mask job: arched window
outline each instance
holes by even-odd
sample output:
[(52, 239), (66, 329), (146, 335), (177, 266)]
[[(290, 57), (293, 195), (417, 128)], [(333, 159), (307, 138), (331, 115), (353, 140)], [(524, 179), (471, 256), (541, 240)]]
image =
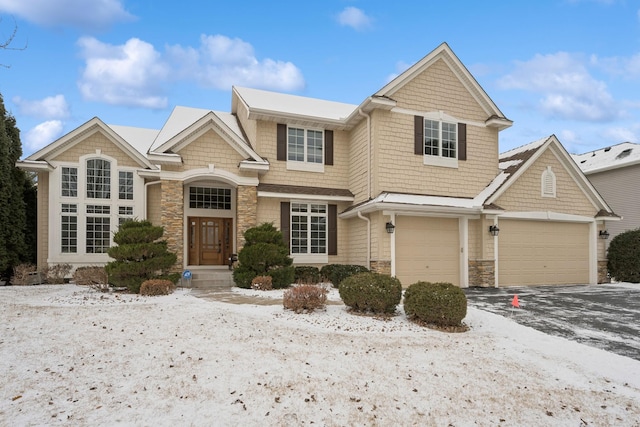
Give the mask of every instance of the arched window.
[(556, 198), (556, 177), (552, 170), (551, 171), (551, 166), (547, 166), (547, 167), (543, 172), (541, 178), (541, 189), (542, 197), (549, 197)]
[(111, 187), (111, 164), (108, 160), (98, 159), (89, 159), (86, 163), (86, 197), (89, 198), (110, 199), (111, 195), (110, 191)]

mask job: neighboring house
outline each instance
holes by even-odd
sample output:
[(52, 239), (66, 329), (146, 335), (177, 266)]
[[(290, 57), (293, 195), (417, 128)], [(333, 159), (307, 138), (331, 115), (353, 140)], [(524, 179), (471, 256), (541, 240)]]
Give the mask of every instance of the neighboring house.
[(607, 230), (612, 238), (625, 231), (640, 228), (640, 144), (626, 142), (620, 144), (573, 156), (575, 161), (589, 180), (616, 213), (622, 217), (621, 221), (609, 224)]
[(208, 265), (225, 265), (229, 256), (243, 246), (243, 231), (262, 222), (271, 222), (281, 229), (296, 265), (359, 264), (399, 278), (405, 287), (418, 280), (451, 282), (462, 287), (535, 284), (595, 283), (606, 275), (603, 242), (596, 236), (615, 215), (581, 172), (554, 135), (499, 156), (499, 132), (512, 125), (447, 45), (443, 44), (359, 105), (354, 105), (233, 86), (230, 113), (176, 106), (160, 131), (107, 125), (96, 117), (17, 164), (22, 168), (38, 172), (39, 188), (38, 265), (67, 262), (76, 266), (106, 263), (106, 252), (120, 223), (131, 218), (145, 218), (164, 227), (169, 249), (178, 254), (177, 270)]

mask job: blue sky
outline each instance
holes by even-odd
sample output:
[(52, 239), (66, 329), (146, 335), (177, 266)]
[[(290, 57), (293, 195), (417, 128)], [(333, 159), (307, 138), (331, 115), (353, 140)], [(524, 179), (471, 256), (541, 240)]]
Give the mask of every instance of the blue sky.
[(245, 86), (357, 104), (442, 43), (446, 41), (514, 126), (500, 133), (501, 152), (554, 133), (571, 153), (579, 153), (627, 141), (640, 143), (640, 4), (630, 0), (444, 1), (400, 2), (355, 0), (293, 1), (241, 1), (67, 0), (0, 0), (0, 40), (6, 40), (18, 28), (9, 50), (0, 50), (0, 88), (7, 110), (16, 117), (26, 156), (97, 115), (105, 123), (159, 129), (175, 105), (230, 111), (231, 85)]

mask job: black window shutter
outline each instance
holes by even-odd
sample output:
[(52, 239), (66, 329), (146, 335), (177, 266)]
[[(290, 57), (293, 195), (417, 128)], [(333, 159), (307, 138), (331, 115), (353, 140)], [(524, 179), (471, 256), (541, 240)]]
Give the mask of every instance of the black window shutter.
[(277, 160), (287, 161), (287, 126), (284, 124), (277, 124)]
[(328, 207), (328, 255), (337, 255), (337, 205), (330, 204)]
[(281, 202), (280, 224), (280, 228), (283, 236), (283, 240), (289, 250), (290, 250), (290, 202)]
[(424, 120), (422, 116), (414, 116), (414, 135), (415, 133), (414, 142), (414, 154), (419, 155), (424, 155)]
[(466, 124), (462, 123), (458, 123), (458, 160), (467, 160), (467, 139)]
[(331, 130), (325, 130), (324, 134), (325, 142), (325, 165), (333, 165), (333, 131)]

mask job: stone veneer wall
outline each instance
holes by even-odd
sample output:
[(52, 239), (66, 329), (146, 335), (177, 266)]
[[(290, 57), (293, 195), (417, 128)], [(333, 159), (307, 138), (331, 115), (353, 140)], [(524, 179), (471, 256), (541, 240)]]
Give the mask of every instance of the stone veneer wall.
[(469, 260), (469, 286), (492, 287), (495, 285), (495, 260)]
[(183, 183), (179, 181), (162, 180), (161, 185), (161, 223), (164, 228), (164, 233), (163, 237), (167, 242), (167, 246), (169, 251), (176, 253), (177, 257), (176, 263), (172, 269), (173, 272), (181, 272), (184, 260), (184, 218)]
[(253, 186), (238, 186), (237, 191), (237, 216), (236, 214), (237, 222), (236, 232), (237, 242), (237, 246), (236, 250), (239, 252), (245, 244), (244, 233), (247, 229), (257, 226), (257, 187)]
[(391, 275), (391, 261), (385, 260), (372, 261), (374, 260), (370, 261), (370, 270), (372, 271), (380, 274)]
[(611, 281), (610, 277), (608, 275), (607, 260), (598, 260), (598, 282), (599, 284), (604, 283), (610, 283)]

